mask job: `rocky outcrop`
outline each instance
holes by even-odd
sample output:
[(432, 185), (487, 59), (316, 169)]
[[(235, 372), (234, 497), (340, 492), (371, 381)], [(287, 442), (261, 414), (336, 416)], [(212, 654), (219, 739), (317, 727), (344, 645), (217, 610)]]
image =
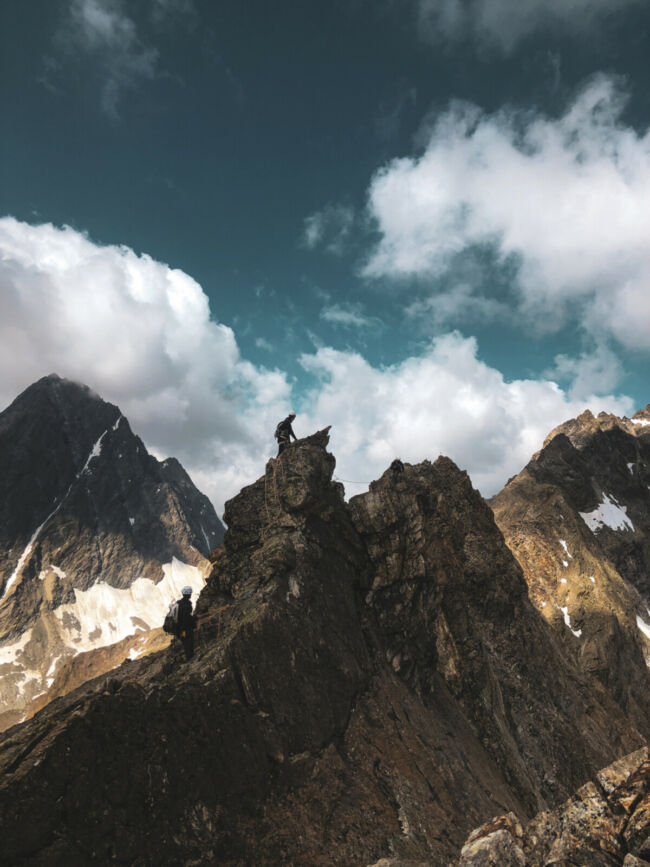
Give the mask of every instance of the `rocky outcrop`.
[(8, 731), (0, 743), (0, 815), (5, 863), (239, 864), (243, 863), (370, 864), (377, 862), (445, 864), (456, 856), (470, 829), (496, 814), (512, 812), (523, 821), (561, 801), (613, 759), (641, 746), (643, 741), (599, 683), (580, 676), (557, 648), (552, 632), (530, 603), (521, 571), (505, 545), (491, 513), (466, 476), (447, 459), (407, 467), (399, 479), (389, 472), (346, 506), (341, 485), (331, 481), (334, 466), (325, 431), (300, 441), (267, 465), (266, 474), (227, 504), (225, 542), (212, 554), (213, 570), (197, 606), (204, 618), (194, 660), (182, 665), (177, 648), (132, 661), (51, 703), (33, 719)]
[(524, 470), (491, 501), (496, 520), (524, 572), (532, 602), (557, 633), (568, 657), (577, 661), (583, 671), (597, 677), (646, 738), (650, 734), (650, 550), (650, 412), (648, 408), (630, 420), (603, 413), (595, 418), (589, 411), (555, 429)]
[[(197, 490), (179, 463), (173, 458), (161, 463), (150, 456), (117, 407), (105, 402), (85, 387), (50, 375), (29, 387), (0, 416), (0, 721), (13, 722), (27, 714), (32, 701), (48, 692), (59, 673), (76, 654), (103, 648), (161, 624), (168, 603), (186, 582), (200, 589), (209, 568), (206, 555), (221, 539), (224, 531), (208, 499)], [(115, 652), (95, 653), (93, 671), (116, 662)]]
[(549, 865), (579, 864), (591, 867), (638, 867), (650, 863), (650, 763), (646, 747), (608, 766), (558, 808), (540, 814), (524, 827), (513, 813), (494, 818), (475, 830), (467, 840), (454, 867), (483, 867), (488, 864), (503, 867), (545, 867)]

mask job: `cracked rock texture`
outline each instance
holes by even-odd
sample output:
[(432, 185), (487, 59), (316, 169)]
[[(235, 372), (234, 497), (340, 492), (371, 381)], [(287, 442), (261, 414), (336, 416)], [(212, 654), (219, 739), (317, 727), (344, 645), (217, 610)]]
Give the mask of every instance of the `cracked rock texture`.
[[(183, 665), (178, 646), (129, 663), (49, 704), (33, 719), (6, 732), (0, 742), (0, 820), (3, 829), (2, 864), (92, 864), (446, 864), (457, 855), (470, 830), (495, 815), (512, 813), (514, 826), (563, 801), (611, 761), (641, 747), (644, 741), (598, 681), (580, 673), (561, 651), (552, 630), (529, 601), (525, 581), (488, 508), (465, 474), (446, 458), (409, 467), (397, 478), (388, 470), (365, 494), (345, 503), (342, 486), (331, 481), (335, 460), (327, 451), (327, 430), (298, 442), (267, 466), (265, 475), (226, 504), (227, 535), (211, 556), (212, 572), (197, 605), (205, 616), (193, 661)], [(502, 833), (508, 825), (494, 829), (502, 845), (518, 853)]]
[(646, 739), (650, 736), (650, 458), (650, 406), (629, 419), (603, 413), (595, 417), (588, 411), (555, 429), (547, 438), (543, 448), (517, 476), (491, 501), (497, 523), (522, 568), (533, 604), (554, 630), (565, 652), (585, 673), (596, 677)]
[[(209, 500), (196, 489), (181, 465), (173, 458), (161, 463), (149, 454), (117, 407), (106, 402), (84, 386), (51, 375), (32, 385), (0, 414), (0, 729), (28, 715), (50, 695), (59, 695), (64, 684), (78, 684), (84, 670), (93, 676), (120, 662), (114, 650), (102, 649), (121, 641), (127, 655), (133, 648), (122, 642), (128, 635), (162, 625), (163, 610), (150, 620), (128, 614), (136, 602), (128, 593), (139, 578), (137, 597), (157, 596), (156, 586), (164, 577), (163, 564), (187, 564), (204, 573), (209, 569), (207, 554), (222, 539), (223, 529)], [(92, 665), (72, 661), (81, 651), (92, 651)], [(183, 565), (175, 567), (176, 583), (183, 584)], [(111, 609), (111, 601), (119, 598), (122, 591), (122, 611)], [(118, 623), (111, 617), (126, 612), (127, 622)]]
[(514, 815), (496, 817), (472, 832), (453, 867), (480, 867), (493, 864), (505, 867), (544, 867), (551, 865), (583, 865), (591, 867), (640, 867), (650, 860), (650, 763), (646, 746), (601, 771), (594, 780), (585, 784), (567, 801), (555, 809), (542, 812), (523, 828)]

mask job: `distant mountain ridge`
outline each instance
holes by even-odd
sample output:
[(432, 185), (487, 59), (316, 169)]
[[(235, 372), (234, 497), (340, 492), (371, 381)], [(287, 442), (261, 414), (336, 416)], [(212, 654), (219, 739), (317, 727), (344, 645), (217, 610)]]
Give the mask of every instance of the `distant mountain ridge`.
[(4, 712), (8, 721), (51, 685), (59, 668), (70, 656), (121, 641), (129, 634), (159, 626), (170, 598), (187, 582), (199, 590), (209, 569), (206, 555), (222, 540), (224, 529), (207, 497), (198, 491), (179, 462), (173, 458), (160, 462), (150, 455), (117, 407), (106, 402), (85, 386), (50, 375), (29, 386), (0, 416), (0, 688), (0, 721)]
[(595, 674), (646, 738), (650, 735), (650, 517), (650, 405), (630, 419), (601, 412), (597, 417), (588, 411), (554, 429), (529, 463), (491, 502), (498, 524), (523, 570), (533, 603), (555, 630), (568, 655), (587, 673)]

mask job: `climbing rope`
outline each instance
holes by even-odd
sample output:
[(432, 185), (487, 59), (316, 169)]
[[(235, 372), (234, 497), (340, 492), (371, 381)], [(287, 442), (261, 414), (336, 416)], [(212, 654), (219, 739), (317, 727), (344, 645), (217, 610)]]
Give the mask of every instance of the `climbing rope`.
[(217, 639), (219, 638), (221, 627), (221, 620), (223, 612), (242, 603), (245, 600), (249, 598), (254, 594), (255, 590), (251, 590), (242, 596), (232, 601), (232, 602), (219, 607), (216, 611), (209, 615), (201, 617), (199, 621), (197, 631), (200, 631), (204, 623), (212, 621), (216, 616), (217, 620)]
[[(277, 479), (277, 468), (279, 463), (283, 483), (285, 480), (284, 464), (279, 461), (279, 455), (275, 458), (271, 458), (272, 463), (273, 489), (275, 496), (275, 503), (280, 506), (280, 500)], [(262, 529), (262, 541), (266, 542), (266, 533), (273, 522), (269, 511), (268, 500), (269, 502), (267, 479), (268, 481), (268, 474), (266, 472), (264, 482), (264, 495), (265, 509), (267, 517), (267, 523)]]

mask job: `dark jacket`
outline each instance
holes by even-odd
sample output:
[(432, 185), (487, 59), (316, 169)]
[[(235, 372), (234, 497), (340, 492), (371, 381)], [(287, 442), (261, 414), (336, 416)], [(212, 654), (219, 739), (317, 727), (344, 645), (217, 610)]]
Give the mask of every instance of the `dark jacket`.
[(196, 623), (196, 615), (192, 613), (192, 604), (189, 597), (185, 596), (178, 602), (178, 633), (180, 636), (183, 631), (188, 632), (194, 630)]
[(290, 439), (291, 436), (295, 441), (297, 438), (293, 431), (290, 417), (288, 416), (276, 426), (276, 439)]

